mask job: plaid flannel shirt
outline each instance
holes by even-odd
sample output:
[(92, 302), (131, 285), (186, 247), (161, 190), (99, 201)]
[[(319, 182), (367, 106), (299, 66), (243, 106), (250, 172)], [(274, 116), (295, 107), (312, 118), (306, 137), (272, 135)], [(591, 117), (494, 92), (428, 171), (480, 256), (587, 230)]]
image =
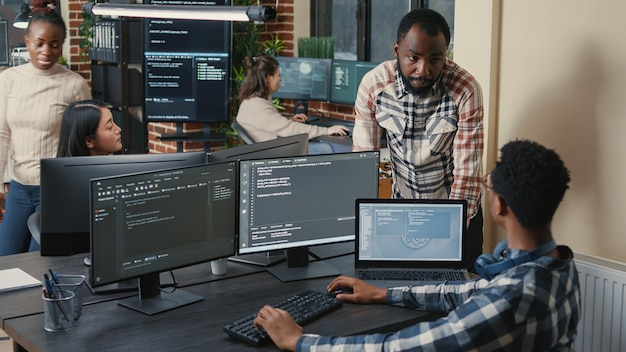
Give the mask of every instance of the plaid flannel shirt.
[(440, 284), (391, 288), (387, 290), (387, 303), (422, 310), (449, 312), (448, 316), (435, 321), (418, 323), (394, 333), (386, 333), (340, 337), (322, 336), (305, 334), (297, 342), (297, 351), (498, 351), (567, 351), (572, 350), (580, 317), (580, 290), (577, 270), (574, 263), (572, 250), (565, 246), (559, 246), (559, 251), (564, 260), (559, 260), (549, 256), (543, 256), (533, 261), (519, 265), (504, 271), (490, 281), (481, 279), (465, 282), (452, 282)]
[(447, 59), (442, 74), (430, 93), (422, 96), (416, 96), (406, 90), (397, 70), (396, 59), (384, 62), (364, 76), (360, 85), (355, 104), (356, 119), (353, 134), (353, 151), (379, 149), (383, 128), (386, 133), (393, 169), (393, 198), (418, 198), (433, 199), (437, 198), (466, 199), (468, 203), (468, 219), (474, 217), (478, 210), (483, 149), (483, 112), (482, 91), (474, 77), (451, 60)]

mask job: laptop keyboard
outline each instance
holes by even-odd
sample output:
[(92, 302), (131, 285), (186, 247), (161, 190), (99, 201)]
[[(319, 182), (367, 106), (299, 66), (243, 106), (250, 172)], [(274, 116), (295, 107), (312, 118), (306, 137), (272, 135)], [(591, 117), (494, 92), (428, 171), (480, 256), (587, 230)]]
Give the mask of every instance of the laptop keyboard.
[(446, 281), (467, 280), (463, 271), (438, 271), (402, 270), (372, 270), (370, 271), (363, 271), (359, 272), (359, 279), (364, 280), (395, 280), (418, 281)]

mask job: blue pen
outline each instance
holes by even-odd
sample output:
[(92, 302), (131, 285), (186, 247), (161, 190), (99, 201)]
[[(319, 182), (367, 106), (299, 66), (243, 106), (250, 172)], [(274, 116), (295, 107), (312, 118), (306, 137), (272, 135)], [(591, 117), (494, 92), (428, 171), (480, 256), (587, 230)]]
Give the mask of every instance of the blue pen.
[(46, 274), (44, 274), (44, 282), (47, 289), (47, 291), (50, 296), (50, 298), (55, 298), (56, 295), (51, 282), (48, 275)]
[(53, 279), (56, 284), (60, 284), (60, 280), (56, 272), (55, 272), (50, 269), (49, 270), (49, 271)]

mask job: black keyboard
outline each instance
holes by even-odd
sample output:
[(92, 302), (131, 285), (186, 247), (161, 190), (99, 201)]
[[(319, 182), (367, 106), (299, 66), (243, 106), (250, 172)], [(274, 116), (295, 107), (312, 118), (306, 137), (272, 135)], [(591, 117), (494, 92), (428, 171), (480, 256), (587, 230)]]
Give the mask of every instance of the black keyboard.
[(396, 280), (419, 281), (448, 281), (467, 280), (463, 271), (430, 271), (408, 270), (372, 270), (370, 271), (363, 271), (359, 272), (359, 279), (364, 280)]
[[(317, 319), (323, 315), (341, 307), (342, 302), (328, 294), (312, 290), (308, 290), (287, 298), (272, 306), (276, 308), (280, 308), (288, 312), (297, 324), (303, 325)], [(257, 330), (253, 323), (258, 311), (256, 311), (224, 326), (223, 331), (232, 337), (253, 345), (258, 346), (270, 341), (269, 335), (263, 330)]]

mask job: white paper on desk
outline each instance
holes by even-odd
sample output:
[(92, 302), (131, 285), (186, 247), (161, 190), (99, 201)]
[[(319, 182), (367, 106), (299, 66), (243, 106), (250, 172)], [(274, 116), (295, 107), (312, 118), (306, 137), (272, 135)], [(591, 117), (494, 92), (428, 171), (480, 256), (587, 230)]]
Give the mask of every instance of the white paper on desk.
[(10, 291), (24, 288), (41, 286), (42, 282), (38, 280), (29, 274), (18, 268), (14, 268), (10, 269), (0, 270), (0, 292)]

